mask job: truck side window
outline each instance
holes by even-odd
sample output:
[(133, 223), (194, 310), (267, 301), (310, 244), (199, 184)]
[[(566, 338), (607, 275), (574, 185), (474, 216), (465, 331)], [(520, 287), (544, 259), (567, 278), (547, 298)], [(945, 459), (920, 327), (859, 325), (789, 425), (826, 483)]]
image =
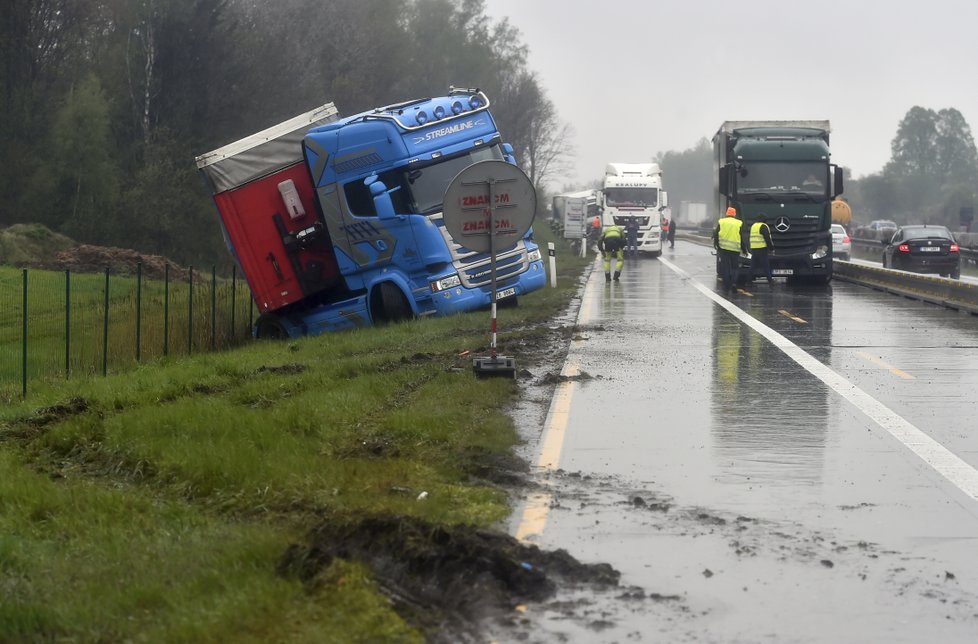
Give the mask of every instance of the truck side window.
[[(377, 215), (370, 189), (363, 182), (363, 178), (344, 183), (344, 194), (351, 214), (362, 217), (373, 217)], [(407, 191), (403, 188), (390, 193), (396, 214), (406, 214), (414, 212), (409, 203)], [(390, 189), (403, 184), (403, 177), (401, 172), (386, 172), (379, 175), (379, 179)]]

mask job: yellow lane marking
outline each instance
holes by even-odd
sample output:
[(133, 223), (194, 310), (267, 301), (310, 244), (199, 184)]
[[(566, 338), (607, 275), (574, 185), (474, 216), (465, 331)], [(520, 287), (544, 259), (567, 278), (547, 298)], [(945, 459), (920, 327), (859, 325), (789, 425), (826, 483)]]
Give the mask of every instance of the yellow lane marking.
[(916, 378), (915, 377), (901, 370), (866, 352), (858, 352), (859, 356), (870, 362), (886, 369), (895, 375), (903, 379), (911, 380)]
[[(580, 368), (576, 359), (568, 359), (561, 373), (566, 379), (557, 385), (544, 427), (537, 467), (543, 473), (549, 473), (557, 470), (567, 430), (573, 393), (578, 381), (569, 379), (580, 375)], [(527, 542), (542, 534), (545, 527), (554, 495), (546, 489), (531, 495), (527, 498), (515, 537), (522, 542)], [(591, 309), (597, 292), (592, 286), (597, 281), (591, 280), (583, 298), (577, 321), (578, 326), (589, 322)], [(576, 340), (571, 343), (572, 353), (576, 344), (585, 340)]]
[(801, 324), (807, 324), (807, 321), (792, 314), (786, 310), (779, 310), (779, 313), (787, 317), (792, 320)]

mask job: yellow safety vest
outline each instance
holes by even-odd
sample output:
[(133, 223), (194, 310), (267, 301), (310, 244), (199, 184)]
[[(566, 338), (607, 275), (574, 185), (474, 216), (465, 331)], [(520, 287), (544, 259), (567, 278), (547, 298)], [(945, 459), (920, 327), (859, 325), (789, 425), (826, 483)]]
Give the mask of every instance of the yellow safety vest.
[[(767, 226), (767, 224), (763, 222), (756, 222), (751, 226), (750, 233), (750, 248), (767, 248), (767, 243), (761, 231), (763, 226)], [(770, 228), (769, 233), (770, 235)]]
[(739, 252), (741, 249), (741, 231), (742, 221), (736, 218), (727, 216), (719, 221), (719, 227), (720, 227), (718, 239), (720, 249), (730, 251)]
[(614, 225), (605, 229), (605, 230), (602, 236), (603, 239), (607, 239), (615, 237), (622, 237), (623, 233), (621, 227), (616, 225)]

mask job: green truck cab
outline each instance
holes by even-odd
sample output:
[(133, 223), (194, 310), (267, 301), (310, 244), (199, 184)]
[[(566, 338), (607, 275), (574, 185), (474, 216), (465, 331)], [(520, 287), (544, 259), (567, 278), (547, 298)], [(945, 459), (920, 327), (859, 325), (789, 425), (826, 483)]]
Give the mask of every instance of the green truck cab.
[[(718, 218), (731, 206), (737, 210), (745, 236), (754, 222), (764, 219), (770, 225), (774, 247), (769, 254), (773, 275), (828, 284), (832, 276), (832, 200), (843, 191), (843, 169), (832, 163), (829, 144), (830, 121), (728, 121), (723, 124), (713, 138), (715, 211)], [(750, 273), (750, 255), (741, 255), (739, 281), (748, 281)]]

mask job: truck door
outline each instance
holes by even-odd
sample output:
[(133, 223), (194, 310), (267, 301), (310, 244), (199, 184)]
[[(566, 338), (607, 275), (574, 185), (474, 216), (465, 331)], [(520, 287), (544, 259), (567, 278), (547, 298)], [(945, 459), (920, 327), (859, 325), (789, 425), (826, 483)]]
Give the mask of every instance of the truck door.
[(370, 187), (362, 178), (343, 183), (320, 187), (319, 194), (324, 216), (332, 238), (341, 272), (348, 276), (395, 263), (408, 273), (415, 263), (421, 267), (409, 216), (403, 215), (409, 210), (397, 194), (397, 186), (385, 186), (390, 192), (395, 214), (391, 216), (379, 216)]

